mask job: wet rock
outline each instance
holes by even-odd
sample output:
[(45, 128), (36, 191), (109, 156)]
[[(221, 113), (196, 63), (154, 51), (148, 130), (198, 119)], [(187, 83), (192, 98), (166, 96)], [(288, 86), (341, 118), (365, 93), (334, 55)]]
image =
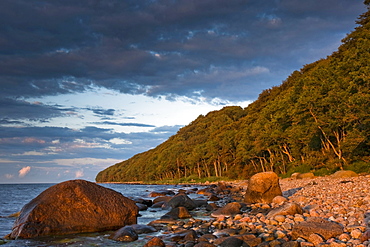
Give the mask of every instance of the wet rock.
[(192, 210), (196, 208), (197, 205), (185, 194), (183, 193), (179, 193), (170, 199), (167, 203), (168, 206), (173, 208), (180, 207), (184, 207), (188, 209), (188, 210)]
[(133, 198), (135, 199), (131, 199), (133, 200), (137, 203), (143, 204), (147, 206), (147, 207), (151, 207), (153, 205), (153, 201), (151, 200), (149, 200), (141, 198)]
[(210, 203), (206, 206), (206, 210), (209, 211), (213, 211), (219, 208), (215, 203)]
[(134, 230), (137, 234), (150, 233), (156, 232), (157, 231), (154, 227), (146, 225), (136, 224), (132, 224), (134, 225), (130, 225)]
[(167, 213), (163, 216), (161, 217), (164, 219), (168, 218), (171, 219), (183, 219), (190, 218), (192, 217), (187, 209), (188, 208), (182, 207), (176, 207), (178, 208), (174, 208)]
[(132, 226), (126, 226), (121, 228), (115, 232), (111, 234), (109, 238), (117, 241), (126, 242), (132, 242), (138, 239), (138, 235)]
[(144, 246), (145, 247), (164, 247), (166, 246), (164, 242), (158, 237), (154, 237), (150, 239)]
[(241, 206), (242, 207), (240, 203), (236, 202), (231, 202), (233, 203), (229, 203), (223, 207), (218, 209), (211, 214), (212, 217), (226, 216), (230, 216), (235, 215), (239, 213), (240, 213)]
[(263, 173), (258, 173), (254, 175), (250, 178), (244, 200), (247, 203), (271, 203), (274, 197), (283, 195), (279, 183), (279, 178), (276, 173), (272, 172), (261, 172)]
[(144, 211), (148, 209), (148, 206), (144, 204), (140, 203), (136, 203), (136, 204), (138, 207), (139, 211)]
[(337, 223), (323, 219), (323, 218), (316, 217), (312, 217), (305, 221), (301, 222), (294, 225), (291, 234), (294, 240), (300, 237), (305, 239), (312, 234), (318, 234), (320, 235), (326, 240), (330, 238), (338, 236), (342, 234), (343, 232), (343, 227)]
[(94, 183), (83, 180), (71, 180), (50, 187), (28, 203), (21, 210), (20, 215), (16, 220), (9, 238), (32, 238), (40, 236), (53, 235), (60, 235), (76, 233), (105, 231), (118, 229), (126, 225), (136, 224), (138, 212), (138, 208), (132, 200), (123, 196), (122, 194)]
[(163, 201), (155, 203), (150, 207), (153, 208), (162, 208), (164, 206), (165, 202)]
[(193, 199), (193, 201), (196, 205), (197, 209), (199, 207), (207, 206), (208, 204), (207, 200), (201, 200)]
[(154, 204), (161, 202), (167, 202), (173, 197), (167, 196), (158, 196), (160, 197), (156, 197), (153, 201), (153, 205)]
[(279, 207), (272, 210), (267, 214), (267, 218), (272, 218), (278, 215), (289, 215), (302, 214), (303, 212), (301, 206), (295, 203), (286, 203)]
[(149, 197), (158, 197), (170, 195), (171, 196), (176, 194), (173, 191), (169, 190), (164, 190), (162, 191), (154, 191), (149, 194)]

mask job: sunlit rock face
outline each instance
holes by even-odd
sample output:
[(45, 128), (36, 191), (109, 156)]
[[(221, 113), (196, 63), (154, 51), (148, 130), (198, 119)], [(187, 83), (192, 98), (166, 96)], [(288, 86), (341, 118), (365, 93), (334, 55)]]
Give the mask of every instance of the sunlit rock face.
[(244, 201), (247, 203), (271, 203), (274, 197), (283, 195), (279, 183), (279, 178), (276, 173), (272, 172), (262, 172), (254, 175), (250, 178), (245, 196)]
[(126, 225), (137, 224), (138, 208), (132, 200), (115, 191), (84, 180), (71, 180), (52, 186), (43, 192), (23, 207), (19, 216), (14, 223), (12, 232), (8, 236), (8, 238), (32, 238), (40, 236), (53, 235), (61, 235), (75, 233), (104, 231), (109, 230), (116, 230)]

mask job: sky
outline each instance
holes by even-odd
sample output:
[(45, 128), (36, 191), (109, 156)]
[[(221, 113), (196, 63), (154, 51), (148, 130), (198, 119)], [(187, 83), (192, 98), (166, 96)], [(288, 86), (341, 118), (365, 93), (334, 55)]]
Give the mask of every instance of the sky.
[(356, 19), (367, 10), (361, 0), (351, 0), (190, 0), (0, 0), (0, 183), (55, 183), (72, 179), (83, 179), (94, 181), (97, 173), (107, 167), (155, 147), (200, 116), (228, 105), (238, 105), (245, 107), (256, 99), (263, 90), (279, 85), (295, 70), (299, 70), (304, 65), (326, 57), (336, 50), (342, 39), (356, 27)]

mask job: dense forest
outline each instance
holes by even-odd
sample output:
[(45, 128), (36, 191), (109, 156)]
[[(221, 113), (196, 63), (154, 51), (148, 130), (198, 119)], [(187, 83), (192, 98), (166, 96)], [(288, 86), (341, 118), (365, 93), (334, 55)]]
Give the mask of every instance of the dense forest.
[(336, 52), (326, 58), (304, 66), (300, 71), (295, 71), (279, 86), (263, 91), (257, 100), (244, 109), (236, 106), (228, 107), (200, 116), (188, 125), (180, 129), (177, 134), (155, 148), (112, 166), (100, 172), (96, 178), (96, 182), (159, 181), (172, 181), (186, 178), (196, 180), (216, 178), (245, 179), (258, 172), (271, 170), (288, 177), (292, 172), (313, 172), (317, 175), (328, 174), (340, 169), (350, 169), (359, 172), (370, 172), (370, 9), (356, 20), (358, 25), (355, 30), (342, 40), (342, 44)]

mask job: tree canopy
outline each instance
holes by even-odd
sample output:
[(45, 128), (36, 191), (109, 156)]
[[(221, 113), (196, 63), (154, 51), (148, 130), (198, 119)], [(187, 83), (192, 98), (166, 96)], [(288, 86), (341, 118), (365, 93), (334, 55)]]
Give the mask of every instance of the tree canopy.
[(164, 180), (171, 180), (187, 177), (197, 178), (224, 177), (232, 179), (245, 179), (258, 172), (271, 170), (283, 175), (288, 175), (293, 172), (305, 172), (312, 171), (318, 174), (326, 174), (344, 168), (358, 171), (369, 172), (370, 154), (370, 10), (359, 17), (355, 30), (342, 40), (342, 44), (336, 52), (326, 58), (304, 66), (300, 71), (294, 71), (281, 85), (262, 91), (257, 100), (244, 109), (237, 106), (226, 107), (218, 111), (211, 112), (204, 116), (200, 116), (188, 125), (180, 129), (177, 134), (155, 148), (107, 168), (99, 173), (95, 180), (99, 182), (155, 181)]

